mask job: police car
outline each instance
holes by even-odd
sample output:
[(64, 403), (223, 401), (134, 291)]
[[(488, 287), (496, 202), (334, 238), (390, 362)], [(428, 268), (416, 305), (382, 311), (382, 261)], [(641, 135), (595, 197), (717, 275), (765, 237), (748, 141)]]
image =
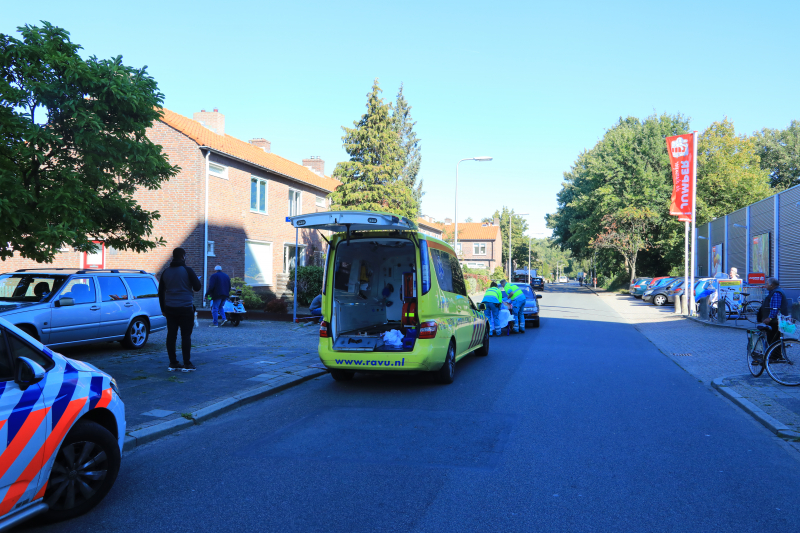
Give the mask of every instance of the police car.
[(114, 379), (91, 365), (67, 358), (51, 350), (6, 320), (0, 317), (0, 531), (4, 531), (38, 514), (47, 513), (49, 519), (60, 520), (80, 515), (97, 505), (110, 490), (117, 476), (126, 429), (124, 408)]

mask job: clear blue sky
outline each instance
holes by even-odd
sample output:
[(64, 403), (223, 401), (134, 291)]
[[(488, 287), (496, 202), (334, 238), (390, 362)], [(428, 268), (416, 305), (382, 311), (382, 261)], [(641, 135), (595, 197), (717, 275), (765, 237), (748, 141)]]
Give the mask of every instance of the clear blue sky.
[(318, 155), (325, 159), (327, 175), (347, 156), (341, 145), (341, 128), (361, 117), (373, 79), (378, 78), (386, 98), (393, 100), (402, 81), (422, 143), (423, 212), (439, 219), (453, 216), (456, 161), (484, 154), (495, 158), (489, 163), (463, 162), (459, 170), (459, 219), (480, 219), (505, 205), (530, 215), (531, 232), (545, 232), (544, 214), (554, 211), (563, 176), (582, 150), (590, 148), (619, 117), (679, 112), (691, 118), (693, 128), (700, 131), (727, 115), (739, 132), (749, 134), (764, 127), (785, 128), (798, 113), (797, 25), (800, 2), (623, 2), (619, 1), (523, 2), (313, 2), (171, 1), (103, 2), (38, 0), (26, 2), (2, 2), (1, 33), (15, 33), (16, 26), (46, 20), (71, 32), (73, 42), (83, 45), (85, 54), (105, 58), (122, 54), (125, 64), (148, 67), (166, 97), (164, 106), (189, 117), (196, 111), (217, 107), (226, 117), (226, 132), (242, 139), (269, 138), (274, 152), (299, 163), (305, 156)]

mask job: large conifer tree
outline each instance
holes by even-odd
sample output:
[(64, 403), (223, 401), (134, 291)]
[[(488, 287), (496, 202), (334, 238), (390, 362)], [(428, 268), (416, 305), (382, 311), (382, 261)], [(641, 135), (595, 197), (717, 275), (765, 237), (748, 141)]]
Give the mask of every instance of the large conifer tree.
[(345, 149), (350, 156), (350, 160), (338, 163), (332, 175), (343, 183), (330, 195), (333, 210), (365, 210), (391, 213), (407, 217), (412, 221), (416, 221), (417, 207), (411, 191), (402, 180), (402, 172), (405, 160), (394, 119), (391, 114), (392, 106), (384, 102), (380, 95), (382, 91), (376, 78), (367, 101), (367, 112), (354, 124), (354, 128), (342, 127), (345, 132), (342, 138)]
[(401, 84), (396, 101), (394, 115), (396, 130), (400, 137), (400, 143), (404, 159), (404, 165), (402, 171), (401, 179), (411, 191), (417, 207), (417, 215), (420, 215), (423, 182), (416, 183), (421, 164), (420, 143), (413, 129), (417, 122), (412, 120), (410, 112), (412, 107), (408, 103), (403, 94), (403, 85)]

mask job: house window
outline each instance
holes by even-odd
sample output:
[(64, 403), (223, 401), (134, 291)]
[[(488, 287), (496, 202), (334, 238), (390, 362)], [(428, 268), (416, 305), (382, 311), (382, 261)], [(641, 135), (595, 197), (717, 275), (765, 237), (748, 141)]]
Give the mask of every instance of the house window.
[(316, 196), (316, 206), (318, 207), (325, 208), (326, 206), (326, 197)]
[[(288, 274), (290, 270), (295, 268), (295, 249), (296, 249), (295, 245), (286, 244), (284, 247), (284, 252), (283, 273)], [(305, 246), (302, 245), (298, 247), (297, 254), (300, 264), (300, 266), (306, 266), (305, 251)]]
[(210, 257), (215, 257), (214, 248), (214, 241), (207, 241), (207, 256)]
[(455, 249), (457, 254), (460, 255), (462, 254), (462, 243), (460, 242), (459, 241), (456, 245), (456, 249)]
[(272, 243), (247, 240), (245, 242), (245, 283), (252, 286), (264, 286), (272, 284)]
[(227, 167), (217, 164), (209, 162), (209, 171), (210, 175), (224, 179), (228, 179), (227, 172)]
[(301, 192), (290, 188), (288, 197), (289, 203), (289, 216), (294, 216), (302, 214), (301, 205)]
[(473, 255), (486, 255), (486, 244), (484, 243), (473, 243)]
[(267, 214), (267, 200), (268, 196), (267, 189), (267, 180), (255, 177), (251, 177), (251, 203), (250, 208), (251, 212), (255, 212), (265, 214)]

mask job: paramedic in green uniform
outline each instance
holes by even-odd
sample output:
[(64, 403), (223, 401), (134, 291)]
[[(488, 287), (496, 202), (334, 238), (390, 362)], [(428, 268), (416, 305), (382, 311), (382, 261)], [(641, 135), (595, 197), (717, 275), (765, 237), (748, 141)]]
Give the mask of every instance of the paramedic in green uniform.
[(500, 305), (502, 301), (502, 293), (495, 282), (492, 282), (489, 289), (486, 291), (482, 301), (485, 305), (487, 314), (489, 318), (490, 330), (490, 336), (494, 330), (494, 335), (500, 335), (499, 319)]
[(525, 304), (527, 300), (523, 292), (515, 285), (504, 280), (502, 280), (500, 286), (506, 294), (508, 299), (512, 306), (512, 315), (515, 321), (513, 333), (525, 332), (525, 324), (523, 310)]

